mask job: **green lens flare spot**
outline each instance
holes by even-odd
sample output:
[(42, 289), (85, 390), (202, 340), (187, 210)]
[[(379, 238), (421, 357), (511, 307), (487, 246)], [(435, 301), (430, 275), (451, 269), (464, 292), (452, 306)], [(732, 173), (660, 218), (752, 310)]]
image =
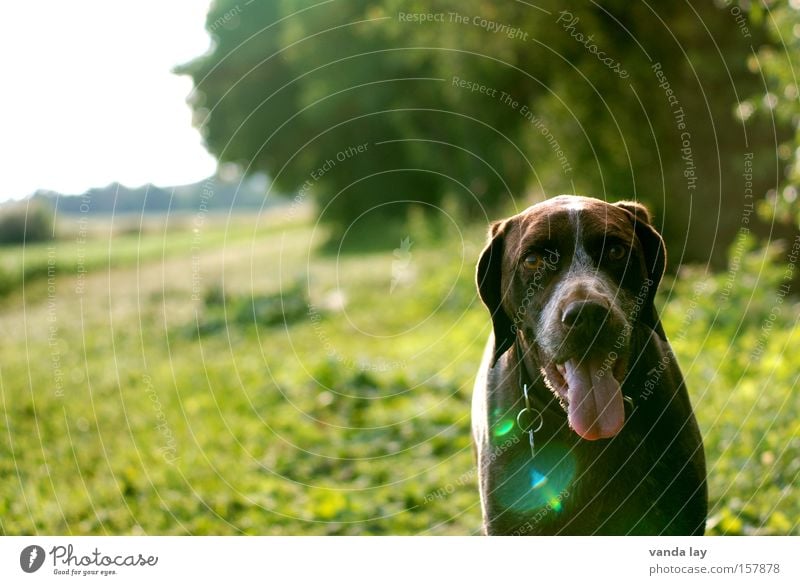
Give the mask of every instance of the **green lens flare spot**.
[(537, 489), (543, 487), (548, 481), (548, 477), (544, 474), (535, 469), (532, 469), (530, 474), (531, 478), (531, 485), (532, 489)]
[(502, 421), (495, 427), (494, 432), (494, 437), (500, 437), (505, 435), (511, 431), (514, 427), (514, 421), (510, 419), (507, 419)]

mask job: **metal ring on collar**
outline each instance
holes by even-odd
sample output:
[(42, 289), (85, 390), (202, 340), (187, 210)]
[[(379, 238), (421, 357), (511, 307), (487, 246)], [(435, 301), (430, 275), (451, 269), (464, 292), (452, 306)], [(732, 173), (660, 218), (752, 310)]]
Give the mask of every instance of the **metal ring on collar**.
[(518, 427), (524, 432), (537, 432), (543, 425), (543, 420), (541, 412), (533, 408), (523, 408), (518, 414), (516, 420)]

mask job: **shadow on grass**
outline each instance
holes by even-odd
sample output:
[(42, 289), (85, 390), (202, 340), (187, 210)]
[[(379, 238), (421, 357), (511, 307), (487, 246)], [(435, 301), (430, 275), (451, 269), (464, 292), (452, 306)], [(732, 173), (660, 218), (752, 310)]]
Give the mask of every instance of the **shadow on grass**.
[(371, 214), (369, 221), (357, 221), (347, 225), (330, 225), (328, 238), (319, 246), (317, 253), (324, 257), (384, 253), (401, 248), (404, 241), (417, 243), (434, 244), (444, 240), (453, 226), (453, 222), (435, 217), (416, 207), (410, 207), (405, 214)]

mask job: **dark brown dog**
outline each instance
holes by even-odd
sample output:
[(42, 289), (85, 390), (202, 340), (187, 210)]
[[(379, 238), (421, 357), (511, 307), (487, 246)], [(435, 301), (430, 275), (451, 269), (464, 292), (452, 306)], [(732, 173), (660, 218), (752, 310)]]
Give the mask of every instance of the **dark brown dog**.
[(704, 448), (681, 373), (654, 307), (654, 297), (665, 267), (665, 247), (644, 206), (630, 202), (608, 203), (587, 197), (559, 196), (533, 206), (518, 215), (492, 224), (490, 240), (477, 265), (479, 295), (492, 314), (493, 329), (475, 385), (473, 403), (473, 436), (477, 453), (484, 531), (489, 534), (703, 534), (707, 510)]

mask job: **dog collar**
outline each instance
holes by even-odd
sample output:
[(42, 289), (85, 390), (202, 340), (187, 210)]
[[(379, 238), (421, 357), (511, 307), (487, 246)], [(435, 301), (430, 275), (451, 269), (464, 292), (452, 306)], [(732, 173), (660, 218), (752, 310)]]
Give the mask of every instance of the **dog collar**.
[(544, 423), (543, 411), (547, 408), (547, 404), (540, 410), (536, 408), (532, 405), (532, 391), (531, 386), (524, 380), (524, 372), (528, 372), (525, 366), (524, 357), (518, 337), (515, 338), (513, 347), (517, 358), (518, 382), (518, 386), (521, 390), (523, 395), (523, 408), (518, 412), (515, 420), (520, 431), (528, 435), (532, 459), (535, 458), (536, 451), (535, 444), (535, 433), (541, 429)]

